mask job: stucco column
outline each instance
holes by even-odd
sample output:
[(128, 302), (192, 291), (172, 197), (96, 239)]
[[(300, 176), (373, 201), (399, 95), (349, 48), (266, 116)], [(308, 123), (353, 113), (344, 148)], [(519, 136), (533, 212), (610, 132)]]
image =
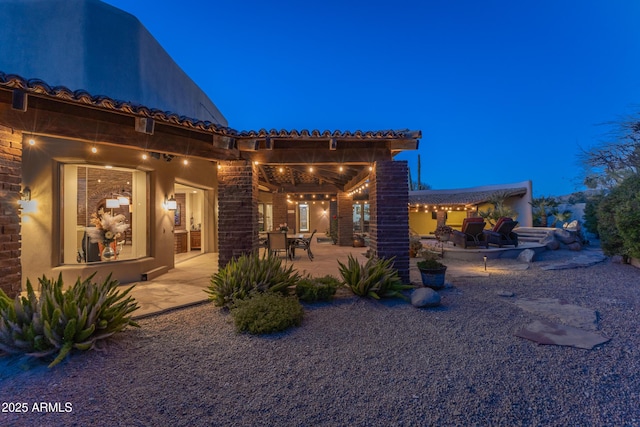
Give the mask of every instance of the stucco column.
[(406, 161), (382, 161), (376, 163), (370, 177), (369, 189), (370, 193), (370, 248), (374, 256), (381, 258), (390, 258), (395, 257), (394, 265), (404, 283), (410, 283), (409, 270), (409, 216), (407, 207), (409, 202), (408, 193), (408, 166)]
[(22, 132), (0, 125), (0, 288), (12, 298), (21, 291), (21, 262), (20, 258), (21, 252), (21, 231), (19, 205), (22, 177)]
[(258, 248), (258, 178), (257, 167), (249, 161), (239, 161), (225, 162), (218, 171), (218, 234), (219, 268), (223, 267), (233, 258), (241, 255), (250, 253)]
[(337, 237), (338, 239), (337, 244), (340, 246), (352, 246), (353, 242), (353, 198), (346, 193), (342, 192), (337, 194)]

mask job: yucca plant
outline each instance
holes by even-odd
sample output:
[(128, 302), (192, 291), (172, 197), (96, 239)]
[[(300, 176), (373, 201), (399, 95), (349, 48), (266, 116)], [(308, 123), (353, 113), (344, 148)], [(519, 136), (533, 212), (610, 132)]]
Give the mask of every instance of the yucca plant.
[(12, 301), (0, 290), (0, 350), (10, 354), (24, 354), (34, 357), (43, 358), (58, 353), (48, 367), (52, 367), (64, 359), (73, 349), (82, 350), (90, 350), (98, 340), (104, 339), (130, 326), (138, 326), (131, 318), (130, 314), (138, 308), (137, 303), (129, 294), (133, 286), (121, 292), (117, 290), (118, 280), (112, 280), (110, 275), (101, 283), (92, 283), (95, 273), (83, 281), (79, 278), (72, 287), (63, 292), (63, 282), (61, 274), (56, 281), (43, 277), (39, 279), (41, 290), (40, 297), (37, 297), (29, 280), (27, 280), (27, 296), (18, 296)]
[(283, 267), (280, 259), (271, 255), (262, 257), (254, 253), (249, 255), (243, 254), (238, 259), (233, 259), (224, 267), (211, 277), (210, 284), (205, 292), (209, 294), (209, 298), (217, 306), (228, 307), (236, 301), (248, 298), (251, 293), (271, 291), (287, 294), (289, 286), (294, 286), (300, 278), (299, 274), (293, 270), (293, 266)]
[(397, 272), (393, 267), (393, 258), (387, 259), (369, 258), (363, 266), (350, 254), (346, 265), (338, 261), (340, 273), (344, 282), (357, 296), (370, 297), (377, 299), (395, 297), (406, 299), (402, 292), (404, 290), (413, 288), (409, 285), (404, 285), (401, 280)]

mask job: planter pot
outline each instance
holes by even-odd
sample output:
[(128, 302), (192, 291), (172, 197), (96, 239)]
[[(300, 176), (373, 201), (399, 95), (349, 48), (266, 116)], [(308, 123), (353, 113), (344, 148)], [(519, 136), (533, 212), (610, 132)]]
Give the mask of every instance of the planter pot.
[(442, 289), (445, 285), (445, 279), (446, 267), (438, 269), (418, 269), (420, 270), (422, 282), (424, 286), (429, 287), (433, 289)]
[(354, 237), (353, 240), (353, 247), (364, 247), (365, 245), (365, 243), (364, 238), (360, 237)]

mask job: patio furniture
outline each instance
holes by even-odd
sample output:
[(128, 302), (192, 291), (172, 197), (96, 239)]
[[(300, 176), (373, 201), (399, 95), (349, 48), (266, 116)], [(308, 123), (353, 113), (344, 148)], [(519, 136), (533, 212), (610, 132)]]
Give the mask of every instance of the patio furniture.
[(317, 231), (315, 228), (309, 238), (296, 238), (293, 242), (291, 246), (291, 254), (293, 258), (295, 255), (295, 249), (298, 248), (302, 249), (306, 251), (309, 259), (313, 261), (314, 256), (310, 248), (312, 240), (314, 236)]
[(507, 245), (512, 245), (516, 247), (518, 246), (518, 235), (512, 230), (517, 226), (518, 222), (508, 217), (502, 217), (497, 222), (493, 229), (484, 231), (484, 237), (488, 244), (492, 244), (501, 247)]
[(470, 217), (463, 220), (461, 231), (454, 230), (450, 235), (450, 240), (453, 242), (454, 246), (459, 245), (466, 249), (469, 246), (473, 246), (477, 247), (481, 246), (488, 247), (488, 244), (483, 233), (484, 228), (486, 224), (482, 217)]
[(286, 233), (277, 231), (279, 232), (267, 232), (267, 250), (270, 255), (274, 254), (276, 255), (282, 251), (285, 253), (285, 257), (290, 257), (289, 242)]

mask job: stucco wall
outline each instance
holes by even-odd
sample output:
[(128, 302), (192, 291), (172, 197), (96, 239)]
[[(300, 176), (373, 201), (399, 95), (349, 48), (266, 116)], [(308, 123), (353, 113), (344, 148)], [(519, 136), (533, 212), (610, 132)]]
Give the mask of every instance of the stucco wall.
[(227, 127), (227, 121), (207, 95), (189, 78), (138, 20), (134, 16), (97, 0), (0, 0), (0, 71), (10, 74), (17, 74), (27, 79), (38, 78), (53, 86), (65, 86), (72, 90), (84, 90), (94, 95), (104, 95), (117, 100), (127, 101), (193, 118), (210, 121)]

